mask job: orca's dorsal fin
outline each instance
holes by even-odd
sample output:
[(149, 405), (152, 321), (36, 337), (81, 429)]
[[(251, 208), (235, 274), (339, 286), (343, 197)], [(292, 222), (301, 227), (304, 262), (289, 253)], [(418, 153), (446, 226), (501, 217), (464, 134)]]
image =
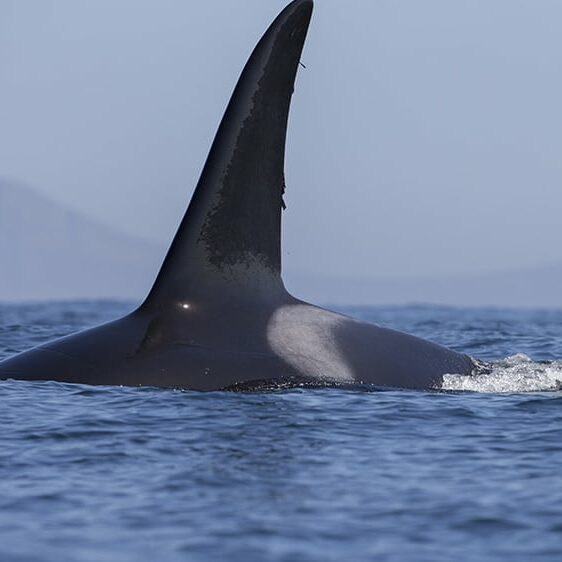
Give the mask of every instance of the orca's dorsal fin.
[(284, 290), (281, 278), (281, 211), (283, 206), (285, 145), (289, 109), (294, 83), (312, 12), (313, 0), (295, 0), (282, 11), (257, 44), (241, 75), (225, 112), (190, 204), (145, 304), (157, 305), (188, 300), (194, 294), (205, 294), (212, 290), (231, 289), (250, 293)]

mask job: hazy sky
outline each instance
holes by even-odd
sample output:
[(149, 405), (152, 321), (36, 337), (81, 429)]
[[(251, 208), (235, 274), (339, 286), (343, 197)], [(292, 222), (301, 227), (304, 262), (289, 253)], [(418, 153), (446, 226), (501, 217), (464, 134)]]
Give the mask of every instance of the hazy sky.
[[(294, 96), (288, 142), (284, 257), (288, 269), (368, 277), (389, 277), (504, 269), (561, 260), (562, 174), (562, 3), (557, 0), (317, 0), (313, 19)], [(126, 231), (161, 242), (169, 242), (185, 209), (220, 119), (240, 71), (257, 40), (286, 2), (279, 0), (149, 1), (0, 0), (0, 175), (21, 180), (67, 204)]]

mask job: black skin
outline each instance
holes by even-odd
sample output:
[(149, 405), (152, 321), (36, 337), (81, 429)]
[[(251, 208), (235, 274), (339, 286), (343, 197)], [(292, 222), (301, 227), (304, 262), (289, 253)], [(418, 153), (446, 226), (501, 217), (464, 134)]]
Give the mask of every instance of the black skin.
[(312, 0), (295, 0), (279, 15), (259, 42), (244, 69), (227, 108), (191, 202), (154, 285), (146, 300), (135, 312), (119, 320), (37, 347), (0, 363), (0, 379), (47, 380), (87, 384), (166, 387), (198, 390), (247, 389), (295, 386), (371, 385), (423, 389), (439, 388), (445, 373), (471, 374), (476, 364), (467, 356), (415, 337), (348, 318), (299, 301), (286, 291), (281, 276), (281, 215), (283, 206), (285, 144), (290, 101), (312, 10)]

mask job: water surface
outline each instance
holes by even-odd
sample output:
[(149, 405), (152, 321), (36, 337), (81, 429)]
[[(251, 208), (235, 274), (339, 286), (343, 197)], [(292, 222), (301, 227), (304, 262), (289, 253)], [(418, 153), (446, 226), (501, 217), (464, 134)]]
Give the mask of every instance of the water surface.
[[(562, 560), (562, 393), (558, 390), (562, 376), (562, 311), (523, 311), (413, 307), (348, 308), (344, 312), (419, 335), (487, 360), (494, 360), (492, 372), (477, 383), (453, 375), (445, 382), (449, 392), (432, 392), (323, 389), (251, 393), (204, 393), (10, 381), (0, 382), (0, 561), (263, 560), (267, 561), (374, 560), (380, 561), (521, 560)], [(114, 317), (130, 309), (129, 303), (96, 302), (85, 303), (0, 306), (0, 358), (44, 341)]]

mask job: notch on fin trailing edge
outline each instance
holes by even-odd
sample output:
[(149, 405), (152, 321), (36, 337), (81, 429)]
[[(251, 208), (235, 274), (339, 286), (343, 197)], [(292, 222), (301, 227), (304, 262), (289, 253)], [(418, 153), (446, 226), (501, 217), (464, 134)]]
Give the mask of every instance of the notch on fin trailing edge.
[(236, 290), (283, 289), (281, 278), (281, 211), (283, 203), (285, 146), (289, 107), (295, 79), (313, 8), (313, 0), (295, 0), (284, 9), (257, 44), (240, 77), (220, 125), (190, 204), (145, 304), (150, 305), (187, 298), (192, 294), (230, 287)]

